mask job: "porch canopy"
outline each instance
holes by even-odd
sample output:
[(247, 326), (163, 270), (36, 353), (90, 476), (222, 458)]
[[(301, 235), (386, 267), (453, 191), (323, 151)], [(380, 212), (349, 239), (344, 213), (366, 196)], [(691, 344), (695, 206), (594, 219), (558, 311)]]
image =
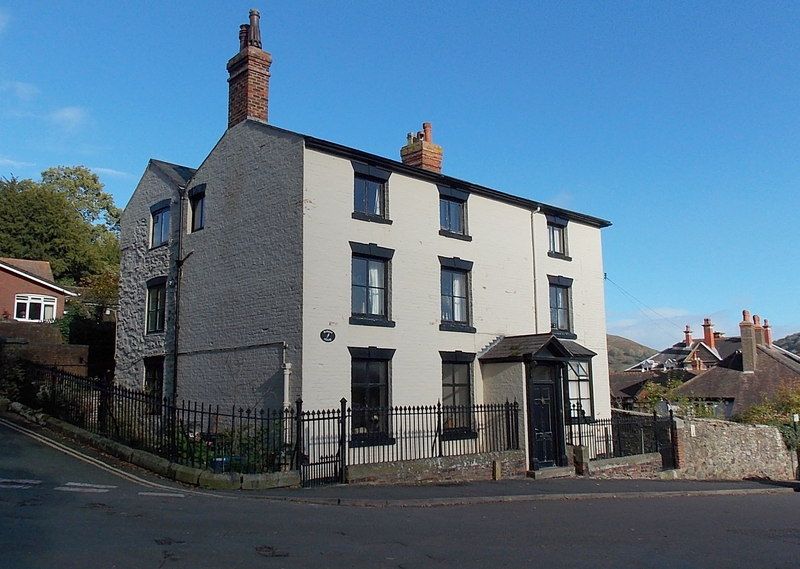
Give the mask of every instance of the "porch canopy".
[(560, 338), (551, 333), (524, 335), (503, 337), (478, 358), (485, 363), (498, 362), (531, 361), (538, 359), (573, 360), (578, 359), (590, 359), (597, 354), (573, 340)]

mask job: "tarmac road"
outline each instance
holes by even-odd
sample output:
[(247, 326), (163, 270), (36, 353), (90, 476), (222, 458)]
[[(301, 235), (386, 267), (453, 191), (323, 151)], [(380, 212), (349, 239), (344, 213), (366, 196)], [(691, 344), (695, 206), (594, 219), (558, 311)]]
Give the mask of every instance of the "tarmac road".
[[(346, 487), (274, 493), (198, 492), (126, 468), (118, 472), (112, 462), (106, 467), (80, 455), (13, 429), (0, 419), (0, 568), (25, 568), (338, 567), (453, 567), (468, 568), (537, 566), (595, 568), (797, 568), (800, 564), (800, 494), (786, 490), (764, 495), (761, 485), (680, 483), (681, 495), (658, 496), (659, 488), (671, 493), (675, 485), (612, 481), (521, 481), (457, 487), (362, 489)], [(548, 499), (431, 507), (373, 507), (388, 496), (398, 502), (453, 497), (473, 497), (491, 492), (501, 496), (545, 494)], [(375, 500), (371, 507), (338, 506), (280, 501), (275, 499), (338, 497)], [(704, 495), (724, 488), (757, 493)], [(585, 495), (592, 486), (597, 498), (566, 499), (571, 493)], [(618, 497), (612, 497), (602, 488), (610, 488)]]

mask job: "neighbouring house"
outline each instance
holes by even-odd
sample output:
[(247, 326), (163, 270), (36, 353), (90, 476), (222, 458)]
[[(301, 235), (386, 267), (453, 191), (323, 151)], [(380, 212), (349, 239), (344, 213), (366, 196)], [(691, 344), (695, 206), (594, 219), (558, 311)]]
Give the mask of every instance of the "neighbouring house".
[(661, 351), (628, 368), (624, 372), (640, 372), (682, 370), (689, 370), (697, 372), (713, 367), (734, 352), (740, 349), (740, 337), (727, 337), (724, 333), (714, 331), (714, 326), (710, 318), (705, 318), (703, 324), (703, 339), (695, 339), (688, 323), (685, 327), (683, 340), (666, 349)]
[(0, 258), (0, 320), (12, 320), (22, 322), (49, 322), (63, 316), (66, 298), (78, 296), (77, 294), (58, 285), (54, 281), (49, 261), (7, 258)]
[(8, 258), (0, 258), (0, 351), (6, 357), (19, 357), (33, 362), (55, 367), (81, 375), (87, 375), (88, 348), (84, 345), (67, 345), (60, 332), (49, 323), (63, 316), (66, 299), (77, 296), (74, 292), (58, 285), (54, 281), (50, 263), (46, 261)]
[(695, 371), (682, 369), (672, 370), (652, 370), (633, 372), (610, 372), (609, 378), (612, 408), (636, 411), (647, 411), (651, 410), (641, 401), (641, 396), (646, 384), (650, 382), (665, 387), (671, 380), (685, 382), (695, 376)]
[[(565, 425), (579, 408), (590, 418), (610, 418), (601, 236), (606, 220), (512, 195), (442, 174), (443, 149), (433, 142), (431, 124), (408, 136), (397, 161), (267, 124), (271, 55), (262, 50), (258, 12), (251, 10), (250, 23), (240, 28), (239, 51), (228, 63), (229, 81), (228, 129), (197, 169), (151, 159), (121, 218), (121, 277), (116, 352), (116, 382), (153, 393), (224, 405), (281, 407), (302, 398), (305, 409), (333, 408), (345, 397), (354, 410), (352, 432), (382, 431), (387, 423), (380, 413), (359, 413), (359, 409), (426, 404), (461, 405), (518, 401), (530, 468), (567, 464)], [(451, 417), (444, 429), (464, 427)]]
[(676, 389), (675, 394), (699, 401), (714, 408), (717, 415), (727, 419), (740, 414), (755, 405), (776, 397), (782, 389), (800, 390), (800, 357), (773, 344), (770, 324), (765, 319), (763, 327), (757, 314), (751, 318), (749, 311), (745, 310), (740, 325), (740, 349), (730, 354), (715, 366), (699, 374)]

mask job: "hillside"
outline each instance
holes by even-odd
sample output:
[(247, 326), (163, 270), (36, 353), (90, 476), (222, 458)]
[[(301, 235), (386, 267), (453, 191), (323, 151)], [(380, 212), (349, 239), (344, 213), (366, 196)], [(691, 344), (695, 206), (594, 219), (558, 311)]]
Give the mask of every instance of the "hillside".
[(796, 354), (800, 355), (800, 332), (798, 332), (777, 340), (773, 343), (782, 348), (792, 352)]
[(658, 350), (653, 349), (626, 338), (619, 336), (607, 334), (609, 367), (611, 372), (621, 371), (633, 365), (658, 352)]

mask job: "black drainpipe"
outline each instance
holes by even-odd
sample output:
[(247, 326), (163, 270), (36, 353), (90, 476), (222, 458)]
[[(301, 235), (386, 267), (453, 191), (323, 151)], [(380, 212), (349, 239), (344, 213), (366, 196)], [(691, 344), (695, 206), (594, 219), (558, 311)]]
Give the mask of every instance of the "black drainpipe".
[(173, 329), (173, 373), (172, 396), (173, 402), (177, 401), (178, 354), (178, 341), (180, 326), (179, 322), (180, 304), (180, 289), (182, 278), (182, 267), (185, 260), (182, 256), (182, 238), (184, 230), (184, 207), (186, 199), (186, 187), (179, 187), (179, 209), (178, 230), (177, 247), (175, 280), (175, 304)]

